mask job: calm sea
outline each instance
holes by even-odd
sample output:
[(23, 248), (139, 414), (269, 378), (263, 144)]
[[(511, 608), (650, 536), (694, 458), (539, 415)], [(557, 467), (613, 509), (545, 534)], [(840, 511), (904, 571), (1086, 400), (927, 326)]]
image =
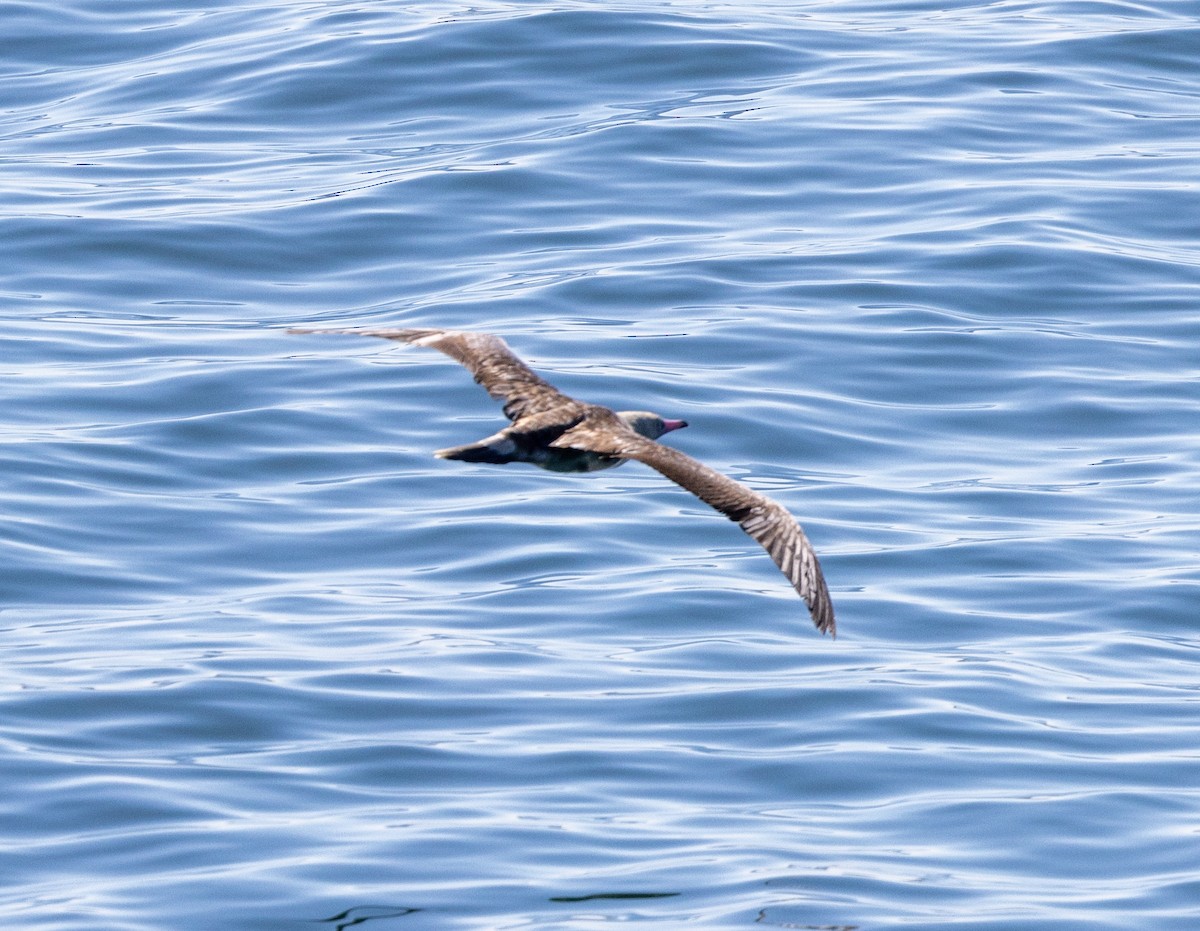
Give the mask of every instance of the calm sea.
[[(1189, 2), (590, 2), (24, 0), (0, 4), (0, 391), (0, 925), (25, 931), (404, 931), (422, 929), (712, 928), (1194, 931), (1200, 910), (1200, 4)], [(839, 618), (838, 640), (818, 636), (785, 579), (739, 529), (640, 464), (583, 477), (435, 460), (431, 451), (490, 434), (502, 415), (464, 370), (438, 353), (365, 338), (286, 335), (286, 326), (445, 326), (498, 333), (564, 392), (619, 408), (649, 408), (692, 424), (668, 442), (775, 498), (798, 516), (822, 557)]]

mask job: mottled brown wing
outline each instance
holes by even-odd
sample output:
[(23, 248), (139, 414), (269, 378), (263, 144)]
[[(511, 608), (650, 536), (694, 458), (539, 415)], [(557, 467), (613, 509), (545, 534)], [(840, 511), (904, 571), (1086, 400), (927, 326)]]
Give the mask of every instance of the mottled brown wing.
[(437, 349), (462, 364), (492, 397), (503, 402), (505, 416), (514, 421), (527, 416), (575, 402), (539, 376), (514, 354), (503, 339), (490, 334), (429, 329), (315, 329), (293, 328), (288, 333), (329, 333), (374, 336)]
[(568, 431), (551, 445), (579, 448), (640, 461), (658, 471), (740, 525), (745, 532), (762, 545), (805, 602), (818, 630), (836, 636), (836, 626), (831, 599), (816, 554), (799, 524), (789, 512), (776, 502), (675, 449), (642, 437), (628, 428), (610, 412), (598, 413), (592, 409), (584, 422)]

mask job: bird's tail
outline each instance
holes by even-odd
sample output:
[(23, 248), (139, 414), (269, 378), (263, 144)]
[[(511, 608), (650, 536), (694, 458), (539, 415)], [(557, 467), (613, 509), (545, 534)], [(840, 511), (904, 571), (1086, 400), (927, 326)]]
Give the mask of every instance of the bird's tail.
[(501, 433), (499, 433), (476, 442), (456, 447), (439, 450), (433, 454), (438, 458), (476, 463), (505, 464), (518, 460), (516, 443)]

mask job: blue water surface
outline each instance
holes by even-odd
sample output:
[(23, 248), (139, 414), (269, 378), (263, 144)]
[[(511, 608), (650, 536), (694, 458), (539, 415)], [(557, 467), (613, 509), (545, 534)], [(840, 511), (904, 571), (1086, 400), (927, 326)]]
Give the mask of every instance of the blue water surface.
[[(509, 2), (64, 0), (0, 4), (0, 330), (3, 382), (0, 520), (0, 925), (32, 931), (708, 928), (1190, 931), (1200, 925), (1200, 428), (1200, 5), (1190, 2)], [(798, 516), (821, 555), (839, 618), (838, 640), (817, 636), (800, 601), (760, 548), (719, 515), (640, 464), (585, 476), (437, 461), (431, 451), (482, 437), (502, 425), (499, 407), (444, 355), (375, 339), (287, 335), (287, 326), (445, 326), (498, 333), (564, 392), (619, 408), (650, 408), (692, 424), (667, 442), (774, 497)]]

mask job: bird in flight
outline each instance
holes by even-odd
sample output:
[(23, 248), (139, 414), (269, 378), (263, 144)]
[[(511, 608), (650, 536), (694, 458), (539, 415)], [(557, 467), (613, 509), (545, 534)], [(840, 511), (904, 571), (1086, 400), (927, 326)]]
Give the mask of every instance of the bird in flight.
[(796, 519), (776, 502), (671, 447), (655, 442), (663, 435), (688, 424), (647, 412), (619, 412), (568, 397), (539, 376), (512, 352), (504, 340), (491, 334), (433, 329), (323, 329), (293, 328), (290, 333), (352, 334), (378, 337), (436, 349), (462, 364), (491, 396), (501, 402), (511, 425), (475, 443), (437, 451), (436, 457), (469, 462), (499, 464), (524, 461), (555, 472), (585, 472), (614, 467), (632, 458), (650, 466), (738, 524), (750, 536), (761, 544), (803, 599), (819, 632), (837, 635), (831, 600), (816, 554)]

